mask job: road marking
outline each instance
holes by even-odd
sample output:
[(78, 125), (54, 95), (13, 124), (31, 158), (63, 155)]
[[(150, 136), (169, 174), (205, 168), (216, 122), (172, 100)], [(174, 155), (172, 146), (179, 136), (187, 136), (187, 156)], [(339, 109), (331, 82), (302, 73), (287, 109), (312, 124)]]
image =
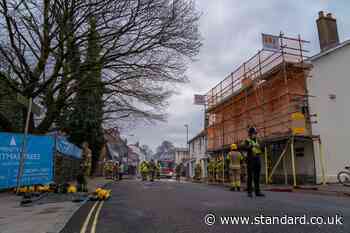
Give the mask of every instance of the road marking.
[(91, 229), (90, 233), (95, 233), (96, 231), (96, 227), (98, 220), (99, 215), (103, 205), (104, 201), (102, 201), (97, 210), (95, 214), (93, 223)]
[(99, 202), (96, 202), (91, 209), (85, 220), (85, 221), (80, 231), (80, 233), (86, 233), (86, 230), (90, 221), (90, 219), (94, 210)]

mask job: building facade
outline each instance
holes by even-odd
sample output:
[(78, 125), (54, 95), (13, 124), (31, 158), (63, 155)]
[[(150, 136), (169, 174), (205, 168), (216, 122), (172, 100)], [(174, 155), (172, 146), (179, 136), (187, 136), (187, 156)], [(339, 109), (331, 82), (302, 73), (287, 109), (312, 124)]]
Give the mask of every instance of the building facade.
[(314, 134), (320, 136), (321, 148), (319, 142), (315, 140), (315, 158), (316, 178), (318, 183), (322, 182), (324, 173), (327, 182), (337, 182), (337, 173), (341, 171), (344, 167), (350, 165), (350, 159), (348, 147), (348, 141), (350, 129), (350, 110), (347, 106), (350, 101), (349, 89), (350, 83), (349, 75), (350, 71), (349, 63), (350, 59), (350, 39), (339, 44), (336, 21), (333, 15), (320, 12), (318, 22), (320, 45), (321, 52), (310, 59), (313, 65), (313, 69), (311, 74), (312, 78), (308, 79), (310, 111), (313, 116), (312, 120), (313, 122), (312, 129)]
[(180, 164), (182, 162), (189, 160), (190, 156), (189, 158), (189, 153), (187, 148), (175, 148), (175, 162), (176, 164)]
[(108, 129), (104, 130), (104, 136), (105, 142), (102, 148), (95, 173), (95, 175), (100, 176), (105, 174), (105, 170), (104, 172), (106, 162), (122, 162), (128, 155), (128, 148), (126, 143), (124, 139), (122, 139), (118, 130), (118, 129), (114, 128), (112, 129)]
[(141, 162), (146, 160), (146, 153), (141, 147), (138, 141), (137, 143), (129, 145), (128, 144), (129, 150), (127, 160), (124, 162), (127, 162), (128, 166), (130, 169), (131, 174), (135, 174), (138, 173), (138, 169), (139, 165)]
[(199, 163), (202, 169), (202, 178), (208, 177), (207, 176), (208, 155), (207, 152), (207, 140), (206, 131), (204, 130), (194, 137), (189, 141), (190, 155), (190, 177), (193, 177), (195, 173), (194, 174), (195, 165)]

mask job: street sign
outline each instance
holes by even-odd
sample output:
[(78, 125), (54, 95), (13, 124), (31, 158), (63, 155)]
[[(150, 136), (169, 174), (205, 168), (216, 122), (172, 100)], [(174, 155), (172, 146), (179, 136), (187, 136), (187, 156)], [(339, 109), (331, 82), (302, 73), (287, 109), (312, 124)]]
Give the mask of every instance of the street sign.
[(205, 95), (201, 95), (195, 94), (194, 97), (194, 104), (197, 105), (205, 105), (206, 101)]
[(292, 122), (291, 125), (292, 131), (294, 135), (302, 135), (306, 133), (306, 122), (304, 114), (300, 112), (296, 112), (291, 115)]
[(272, 35), (266, 34), (262, 34), (262, 38), (263, 48), (265, 50), (267, 50), (275, 52), (279, 52), (281, 48), (280, 45), (280, 40), (279, 36)]
[[(22, 95), (18, 93), (17, 94), (17, 102), (27, 108), (29, 107), (29, 99)], [(40, 115), (41, 113), (41, 107), (33, 102), (32, 105), (32, 107), (31, 111), (36, 115)]]

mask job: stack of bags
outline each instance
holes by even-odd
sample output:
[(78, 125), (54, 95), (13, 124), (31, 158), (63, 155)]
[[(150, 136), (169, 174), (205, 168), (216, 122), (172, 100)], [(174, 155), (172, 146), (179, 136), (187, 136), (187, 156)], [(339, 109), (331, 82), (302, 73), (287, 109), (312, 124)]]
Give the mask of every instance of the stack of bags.
[(111, 196), (111, 190), (104, 189), (100, 188), (97, 188), (90, 198), (90, 200), (96, 201), (99, 200), (106, 200), (110, 198)]

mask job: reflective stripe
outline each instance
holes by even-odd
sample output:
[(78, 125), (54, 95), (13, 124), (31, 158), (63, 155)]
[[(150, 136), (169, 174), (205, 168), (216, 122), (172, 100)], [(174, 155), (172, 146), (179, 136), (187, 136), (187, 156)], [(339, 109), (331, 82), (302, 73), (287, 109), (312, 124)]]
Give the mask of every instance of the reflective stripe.
[(231, 168), (240, 168), (240, 162), (242, 159), (243, 158), (240, 152), (236, 151), (231, 151), (230, 153), (229, 151), (228, 157), (229, 163), (230, 161), (229, 166)]
[(248, 143), (252, 146), (252, 151), (254, 156), (262, 154), (262, 150), (261, 150), (259, 142), (257, 140), (255, 141), (249, 138), (247, 139)]

